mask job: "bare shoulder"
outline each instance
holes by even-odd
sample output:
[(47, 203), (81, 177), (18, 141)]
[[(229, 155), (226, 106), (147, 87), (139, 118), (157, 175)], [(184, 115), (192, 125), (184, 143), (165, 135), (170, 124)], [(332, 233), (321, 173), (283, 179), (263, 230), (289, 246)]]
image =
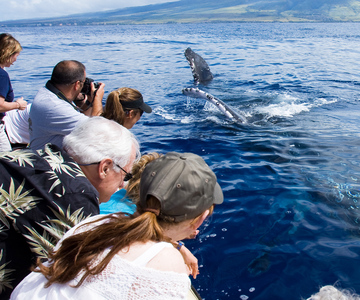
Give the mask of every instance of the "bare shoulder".
[(188, 275), (188, 272), (183, 258), (179, 251), (173, 247), (169, 247), (171, 248), (165, 248), (160, 251), (147, 265), (147, 267), (148, 267), (163, 271), (170, 271), (179, 273), (183, 273), (187, 275)]

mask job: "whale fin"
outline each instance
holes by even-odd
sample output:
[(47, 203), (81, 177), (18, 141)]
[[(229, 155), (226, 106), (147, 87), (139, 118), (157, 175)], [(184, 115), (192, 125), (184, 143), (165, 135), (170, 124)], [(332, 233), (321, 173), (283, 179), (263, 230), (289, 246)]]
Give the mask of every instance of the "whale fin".
[(206, 100), (213, 104), (225, 115), (229, 118), (237, 121), (242, 123), (246, 123), (246, 118), (233, 110), (226, 104), (221, 100), (216, 98), (210, 94), (197, 88), (184, 88), (182, 91), (183, 94), (189, 97), (196, 98), (201, 98)]
[(213, 74), (212, 74), (208, 65), (204, 59), (199, 55), (193, 51), (189, 46), (185, 51), (184, 54), (186, 58), (190, 65), (194, 79), (195, 83), (202, 83), (210, 81), (213, 79)]

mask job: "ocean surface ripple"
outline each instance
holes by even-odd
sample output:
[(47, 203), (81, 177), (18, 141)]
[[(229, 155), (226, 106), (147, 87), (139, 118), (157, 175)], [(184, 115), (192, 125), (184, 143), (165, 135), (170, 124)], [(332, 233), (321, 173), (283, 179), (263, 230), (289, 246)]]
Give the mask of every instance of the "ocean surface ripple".
[[(224, 191), (225, 201), (201, 228), (199, 237), (185, 243), (199, 259), (200, 274), (193, 284), (205, 300), (228, 299), (300, 299), (316, 292), (320, 286), (337, 282), (340, 286), (360, 293), (360, 276), (358, 264), (360, 248), (359, 213), (360, 185), (359, 116), (360, 74), (360, 23), (298, 24), (217, 23), (213, 24), (186, 24), (102, 26), (84, 27), (76, 26), (13, 28), (5, 28), (19, 40), (24, 48), (15, 65), (8, 69), (16, 96), (22, 96), (31, 102), (39, 88), (49, 79), (54, 65), (62, 59), (76, 59), (86, 64), (87, 76), (106, 83), (106, 95), (115, 88), (126, 86), (138, 89), (153, 108), (153, 114), (143, 116), (133, 130), (140, 142), (142, 152), (193, 152), (202, 156), (213, 169)], [(202, 100), (188, 98), (181, 93), (182, 88), (195, 86), (190, 68), (182, 52), (189, 46), (207, 61), (214, 75), (213, 82), (198, 87), (215, 96), (246, 116), (248, 124), (239, 124), (226, 118), (216, 108)]]

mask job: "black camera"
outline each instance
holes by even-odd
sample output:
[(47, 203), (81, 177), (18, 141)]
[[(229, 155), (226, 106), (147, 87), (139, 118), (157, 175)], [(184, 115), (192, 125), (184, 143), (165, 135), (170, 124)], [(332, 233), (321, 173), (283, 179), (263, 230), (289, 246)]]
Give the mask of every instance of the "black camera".
[(94, 82), (94, 80), (90, 78), (87, 78), (86, 76), (85, 81), (83, 87), (81, 91), (81, 93), (86, 94), (84, 95), (89, 95), (90, 97), (91, 93), (91, 82), (93, 82), (94, 83), (95, 91), (99, 88), (100, 84), (101, 83)]

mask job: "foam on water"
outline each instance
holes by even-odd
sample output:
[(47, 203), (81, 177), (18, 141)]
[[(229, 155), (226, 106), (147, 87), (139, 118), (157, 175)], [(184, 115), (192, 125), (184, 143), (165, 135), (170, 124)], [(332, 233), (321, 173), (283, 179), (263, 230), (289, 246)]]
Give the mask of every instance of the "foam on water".
[(299, 114), (302, 112), (307, 112), (311, 109), (312, 105), (308, 103), (300, 103), (290, 102), (292, 103), (286, 102), (280, 102), (282, 103), (275, 104), (271, 104), (265, 107), (257, 107), (255, 110), (256, 113), (260, 113), (265, 114), (270, 117), (276, 116), (281, 117), (292, 117), (297, 114)]

